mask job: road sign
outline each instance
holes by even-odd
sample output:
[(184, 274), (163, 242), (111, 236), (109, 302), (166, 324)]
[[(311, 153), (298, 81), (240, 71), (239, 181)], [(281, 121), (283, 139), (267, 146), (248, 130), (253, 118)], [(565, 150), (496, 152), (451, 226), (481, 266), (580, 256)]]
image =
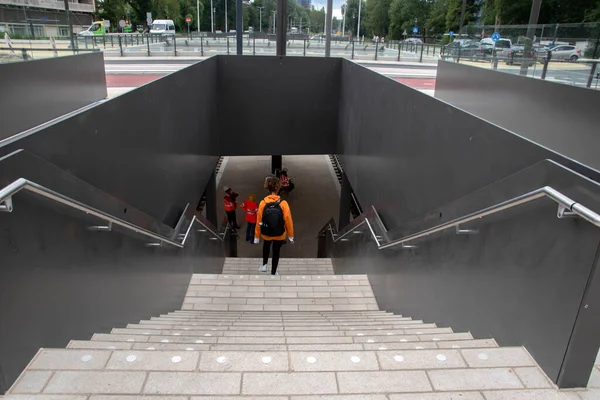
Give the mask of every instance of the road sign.
[(406, 35), (408, 34), (406, 30), (405, 29), (402, 35), (404, 36), (408, 36)]
[(42, 16), (40, 19), (40, 22), (45, 23), (47, 22), (47, 17)]
[(147, 12), (147, 18), (146, 20), (148, 25), (151, 25), (153, 21), (152, 17), (152, 13), (151, 12)]
[(119, 23), (119, 25), (122, 29), (126, 24), (124, 20), (120, 20)]
[(110, 28), (110, 20), (104, 20), (104, 24), (105, 28)]
[(454, 32), (452, 31), (450, 31), (449, 34), (450, 37), (453, 37), (454, 36)]
[(497, 32), (494, 32), (491, 37), (493, 41), (497, 41), (501, 39), (501, 35)]
[(190, 17), (186, 17), (185, 21), (189, 24), (191, 22), (191, 18)]
[(418, 33), (418, 27), (413, 27), (412, 31), (414, 34)]

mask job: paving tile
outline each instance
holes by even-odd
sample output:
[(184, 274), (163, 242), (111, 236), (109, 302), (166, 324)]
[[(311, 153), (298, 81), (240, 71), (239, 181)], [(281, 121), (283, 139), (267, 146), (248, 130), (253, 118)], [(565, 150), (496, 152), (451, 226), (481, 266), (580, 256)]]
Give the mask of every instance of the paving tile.
[(179, 396), (167, 397), (161, 395), (160, 399), (154, 396), (134, 396), (128, 395), (130, 396), (116, 395), (92, 395), (88, 400), (183, 400), (188, 398), (183, 398)]
[(264, 330), (259, 333), (252, 331), (228, 331), (224, 332), (222, 336), (231, 337), (245, 337), (250, 336), (254, 337), (258, 335), (262, 337), (282, 337), (286, 336), (282, 328), (270, 330)]
[(92, 372), (84, 371), (58, 371), (53, 376), (44, 391), (46, 393), (72, 393), (93, 394), (97, 393), (110, 394), (138, 394), (141, 390), (146, 376), (146, 372), (102, 371), (96, 371)]
[(475, 392), (456, 392), (452, 393), (431, 393), (409, 394), (392, 394), (388, 396), (390, 400), (484, 400), (483, 396), (479, 393)]
[(212, 373), (190, 372), (150, 372), (143, 393), (148, 394), (199, 394), (224, 395), (239, 394), (241, 378), (241, 373)]
[(374, 352), (366, 352), (362, 351), (350, 352), (341, 352), (326, 351), (322, 352), (304, 352), (290, 353), (291, 367), (292, 371), (345, 371), (368, 370), (379, 370), (377, 358)]
[(537, 367), (524, 367), (522, 368), (514, 368), (514, 370), (525, 386), (527, 388), (534, 389), (538, 389), (550, 388), (554, 387), (543, 371)]
[(588, 388), (600, 388), (600, 370), (598, 367), (594, 367), (592, 371), (590, 378), (588, 382)]
[(431, 335), (427, 334), (422, 335), (418, 335), (421, 341), (434, 341), (457, 340), (472, 340), (473, 338), (470, 333), (443, 333), (439, 334), (435, 334)]
[(227, 310), (236, 311), (262, 311), (264, 306), (262, 305), (229, 305)]
[(600, 399), (600, 390), (596, 389), (587, 389), (589, 390), (575, 392), (579, 395), (581, 399), (586, 400), (596, 400)]
[(40, 393), (46, 384), (52, 373), (53, 372), (47, 371), (25, 371), (20, 377), (15, 384), (11, 389), (11, 393), (15, 394), (34, 393)]
[(133, 351), (114, 351), (106, 367), (107, 370), (135, 370), (154, 371), (158, 370), (167, 371), (193, 371), (198, 363), (199, 355), (198, 351), (164, 351), (159, 350), (155, 351)]
[(129, 342), (148, 342), (149, 338), (148, 336), (140, 335), (129, 335), (107, 334), (99, 334), (97, 333), (93, 335), (91, 340), (96, 341), (106, 341)]
[(198, 369), (203, 372), (222, 372), (229, 371), (252, 372), (261, 372), (288, 371), (288, 354), (284, 352), (240, 352), (210, 351), (208, 352), (203, 352), (199, 364)]
[(106, 364), (111, 354), (111, 351), (91, 350), (79, 350), (45, 349), (41, 349), (31, 362), (29, 369), (34, 370), (77, 370), (102, 369)]
[(488, 391), (484, 392), (485, 398), (488, 400), (579, 400), (576, 394), (572, 392), (571, 393), (561, 392), (554, 390), (512, 390), (510, 391)]
[(86, 400), (88, 396), (82, 395), (55, 395), (33, 394), (8, 394), (10, 395), (0, 396), (0, 399), (5, 400)]
[(265, 311), (298, 311), (298, 306), (296, 305), (265, 305), (264, 308)]
[[(435, 343), (423, 342), (409, 342), (405, 343), (401, 342), (390, 342), (378, 343), (376, 339), (372, 339), (373, 343), (366, 342), (362, 344), (365, 350), (378, 350), (382, 351), (389, 350), (416, 350), (435, 349), (437, 348)], [(420, 349), (416, 349), (417, 346)]]
[(470, 367), (484, 368), (501, 367), (513, 367), (534, 366), (537, 364), (524, 348), (520, 347), (501, 347), (503, 348), (477, 349), (471, 349), (461, 350), (463, 356)]
[(265, 397), (261, 396), (258, 397), (254, 396), (227, 396), (227, 398), (220, 397), (204, 396), (192, 396), (189, 400), (288, 400), (288, 397), (272, 396)]
[(260, 394), (267, 393), (275, 395), (281, 395), (292, 394), (296, 395), (303, 394), (337, 394), (336, 378), (334, 373), (328, 372), (315, 373), (311, 372), (303, 372), (299, 373), (245, 373), (242, 385), (242, 394)]
[(146, 350), (169, 351), (198, 351), (209, 350), (212, 344), (192, 343), (137, 343), (133, 345), (133, 350)]
[(286, 345), (282, 344), (215, 344), (210, 346), (210, 350), (215, 351), (287, 351)]
[(113, 342), (95, 341), (91, 341), (71, 340), (66, 348), (81, 349), (105, 349), (109, 350), (120, 349), (129, 349), (133, 347), (134, 343), (128, 342)]
[(422, 371), (380, 371), (374, 372), (364, 371), (362, 372), (341, 372), (337, 373), (340, 393), (364, 393), (368, 394), (398, 392), (420, 392), (431, 391), (431, 386), (428, 381), (426, 373)]
[(290, 399), (293, 400), (387, 400), (386, 396), (382, 395), (317, 395), (315, 396), (291, 396)]
[(194, 306), (194, 310), (212, 310), (227, 311), (228, 309), (228, 305), (224, 304), (195, 304)]
[(494, 339), (484, 339), (480, 340), (471, 340), (449, 341), (441, 341), (437, 342), (438, 348), (489, 348), (498, 347), (498, 345)]
[(433, 385), (436, 390), (445, 391), (475, 390), (504, 389), (513, 389), (524, 388), (517, 376), (511, 369), (505, 368), (497, 368), (495, 369), (467, 369), (427, 371)]
[(288, 347), (289, 351), (360, 351), (364, 350), (362, 345), (358, 344), (290, 344), (286, 347)]
[(338, 337), (286, 337), (286, 344), (306, 344), (319, 343), (323, 344), (328, 343), (351, 343), (353, 342), (351, 337)]
[(218, 338), (217, 343), (222, 344), (286, 344), (286, 338), (282, 337), (253, 337), (222, 337)]
[(376, 354), (378, 358), (382, 369), (387, 370), (443, 369), (448, 368), (465, 368), (467, 367), (459, 352), (455, 350), (441, 350), (421, 350), (399, 351), (381, 351)]

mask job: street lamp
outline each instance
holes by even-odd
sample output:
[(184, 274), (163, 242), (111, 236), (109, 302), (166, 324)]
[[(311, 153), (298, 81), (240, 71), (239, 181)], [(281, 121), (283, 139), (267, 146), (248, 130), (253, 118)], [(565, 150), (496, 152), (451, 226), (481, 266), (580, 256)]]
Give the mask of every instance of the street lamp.
[(357, 35), (359, 38), (359, 43), (360, 41), (360, 30), (361, 12), (361, 8), (362, 0), (359, 0), (358, 17), (358, 22)]
[(200, 38), (200, 13), (199, 0), (197, 0), (197, 30)]
[(227, 8), (227, 4), (228, 2), (229, 1), (225, 0), (225, 33), (227, 34), (229, 32), (228, 29), (228, 18), (227, 14), (228, 14)]
[(261, 33), (262, 31), (262, 9), (265, 7), (257, 7), (259, 10), (259, 29)]
[(277, 33), (276, 32), (276, 13), (278, 12), (274, 11), (273, 12), (273, 34)]
[(210, 1), (211, 9), (211, 33), (215, 34), (214, 33), (214, 13), (213, 0)]

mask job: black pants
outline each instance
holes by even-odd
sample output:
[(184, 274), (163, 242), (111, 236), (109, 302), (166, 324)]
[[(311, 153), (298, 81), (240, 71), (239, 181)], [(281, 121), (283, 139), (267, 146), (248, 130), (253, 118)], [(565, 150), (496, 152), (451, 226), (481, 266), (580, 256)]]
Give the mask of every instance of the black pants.
[(285, 241), (275, 240), (263, 240), (263, 265), (267, 264), (270, 252), (271, 244), (273, 245), (273, 250), (272, 265), (271, 274), (275, 276), (277, 269), (280, 256), (280, 251), (283, 244), (285, 244)]
[(236, 214), (235, 210), (233, 211), (226, 211), (227, 218), (230, 225), (235, 229), (239, 229), (239, 227), (237, 223)]

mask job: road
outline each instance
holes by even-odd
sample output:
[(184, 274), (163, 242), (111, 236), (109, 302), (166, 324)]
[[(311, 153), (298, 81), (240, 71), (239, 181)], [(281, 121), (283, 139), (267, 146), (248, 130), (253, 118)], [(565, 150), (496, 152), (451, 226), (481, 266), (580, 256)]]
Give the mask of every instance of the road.
[[(145, 57), (137, 58), (113, 58), (107, 57), (105, 61), (106, 80), (109, 91), (109, 97), (113, 97), (162, 77), (197, 62), (197, 59), (184, 59), (171, 57), (167, 59), (158, 59)], [(379, 63), (373, 61), (361, 62), (366, 67), (425, 93), (432, 95), (435, 87), (436, 66), (432, 64), (403, 63), (404, 65)]]

